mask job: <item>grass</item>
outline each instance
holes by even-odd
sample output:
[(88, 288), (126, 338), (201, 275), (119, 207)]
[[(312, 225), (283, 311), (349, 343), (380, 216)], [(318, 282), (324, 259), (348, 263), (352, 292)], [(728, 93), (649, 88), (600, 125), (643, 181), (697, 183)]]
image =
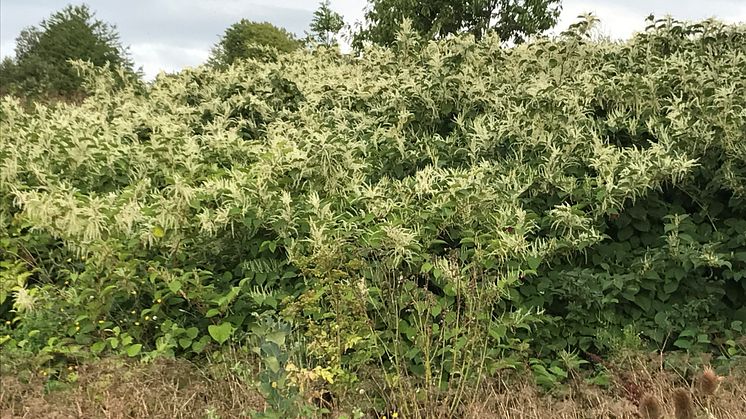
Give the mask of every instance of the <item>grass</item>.
[(166, 418), (237, 417), (247, 410), (261, 410), (265, 407), (262, 397), (234, 374), (222, 374), (218, 371), (209, 371), (184, 360), (160, 360), (147, 364), (114, 358), (109, 358), (71, 368), (78, 379), (71, 383), (58, 382), (40, 374), (14, 376), (6, 375), (0, 377), (0, 410), (2, 419), (11, 418)]
[[(58, 381), (40, 373), (22, 369), (12, 373), (6, 368), (0, 379), (0, 418), (219, 418), (248, 417), (250, 411), (262, 411), (265, 407), (264, 400), (252, 384), (252, 373), (244, 360), (226, 357), (224, 361), (214, 361), (199, 365), (183, 360), (157, 360), (148, 364), (117, 358), (106, 358), (71, 367), (67, 370), (66, 379)], [(746, 408), (746, 366), (734, 362), (722, 375), (714, 395), (712, 386), (702, 382), (706, 368), (702, 365), (680, 363), (681, 367), (666, 367), (662, 358), (639, 355), (608, 366), (609, 384), (604, 386), (589, 383), (584, 377), (576, 376), (560, 387), (549, 390), (538, 387), (527, 374), (506, 373), (491, 377), (478, 388), (471, 388), (461, 400), (456, 417), (470, 418), (563, 419), (618, 418), (641, 418), (638, 405), (657, 401), (664, 418), (674, 418), (674, 398), (677, 392), (690, 395), (696, 418), (741, 419)], [(453, 398), (447, 393), (420, 403), (413, 392), (399, 392), (399, 400), (390, 400), (387, 411), (366, 411), (364, 417), (377, 418), (405, 417), (395, 406), (408, 404), (413, 417), (446, 418)], [(333, 418), (350, 417), (351, 407), (363, 405), (354, 391), (344, 400), (336, 400), (332, 412), (323, 416)]]

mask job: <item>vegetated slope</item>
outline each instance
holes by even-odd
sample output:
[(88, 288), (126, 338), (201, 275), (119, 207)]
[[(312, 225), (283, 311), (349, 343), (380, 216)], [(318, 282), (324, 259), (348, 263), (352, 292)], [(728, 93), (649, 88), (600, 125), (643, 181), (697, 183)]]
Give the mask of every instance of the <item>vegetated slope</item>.
[(318, 366), (335, 385), (353, 382), (376, 366), (424, 377), (428, 383), (480, 376), (534, 358), (534, 370), (544, 381), (563, 378), (547, 357), (562, 350), (606, 351), (621, 338), (623, 326), (666, 348), (714, 350), (725, 357), (738, 355), (746, 297), (746, 27), (709, 21), (688, 25), (668, 19), (623, 43), (593, 42), (578, 27), (559, 38), (506, 48), (492, 37), (476, 43), (465, 37), (423, 44), (405, 29), (394, 49), (369, 48), (361, 59), (323, 50), (295, 53), (267, 63), (248, 61), (221, 71), (200, 68), (160, 77), (150, 86), (114, 87), (117, 76), (81, 66), (91, 77), (91, 96), (80, 105), (22, 107), (16, 99), (4, 98), (0, 110), (0, 242), (2, 246), (0, 309), (3, 347), (40, 353), (40, 363), (86, 352), (121, 351), (132, 356), (200, 353), (249, 336), (268, 363), (269, 383), (294, 372), (286, 363), (300, 352), (306, 368)]

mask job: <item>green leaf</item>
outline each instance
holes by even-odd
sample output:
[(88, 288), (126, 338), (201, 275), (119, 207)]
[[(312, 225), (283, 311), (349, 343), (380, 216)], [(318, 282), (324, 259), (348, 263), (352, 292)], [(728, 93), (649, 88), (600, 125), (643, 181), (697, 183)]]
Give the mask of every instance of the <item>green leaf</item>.
[(421, 271), (422, 273), (426, 273), (430, 271), (433, 267), (432, 263), (428, 262), (424, 262), (421, 267)]
[(168, 287), (171, 292), (175, 294), (179, 292), (180, 291), (182, 287), (182, 283), (178, 280), (172, 280), (172, 281), (168, 283)]
[(632, 300), (646, 312), (650, 310), (652, 302), (651, 302), (650, 298), (646, 297), (642, 295), (636, 295)]
[(281, 331), (276, 331), (274, 332), (268, 333), (265, 338), (267, 341), (272, 342), (281, 347), (284, 345), (286, 337), (286, 333)]
[(201, 339), (192, 343), (192, 350), (196, 353), (201, 353), (209, 342), (210, 342), (210, 337), (208, 336), (203, 336)]
[(187, 329), (186, 329), (185, 333), (190, 339), (194, 339), (199, 334), (199, 330), (195, 327), (191, 327)]
[(549, 368), (549, 371), (553, 373), (555, 375), (560, 377), (567, 378), (567, 372), (561, 368), (557, 366), (553, 366)]
[(112, 337), (108, 339), (108, 341), (109, 343), (112, 348), (112, 349), (116, 349), (118, 347), (119, 343), (119, 339), (115, 337)]
[(634, 231), (630, 226), (623, 228), (618, 232), (618, 240), (621, 241), (627, 241), (634, 233)]
[(494, 339), (499, 341), (501, 339), (506, 336), (507, 329), (505, 325), (493, 325), (488, 329), (489, 333)]
[(208, 326), (208, 333), (218, 344), (222, 344), (229, 339), (233, 331), (233, 327), (231, 323), (227, 322), (224, 322), (218, 325), (212, 325)]
[(657, 312), (654, 318), (655, 324), (661, 327), (667, 325), (668, 323), (668, 318), (667, 313), (663, 312)]
[(639, 220), (633, 224), (635, 228), (636, 229), (641, 232), (646, 232), (650, 231), (650, 226), (651, 228), (649, 221), (645, 220)]
[(102, 352), (106, 347), (107, 343), (106, 341), (99, 341), (91, 345), (91, 350), (94, 354), (98, 354)]
[(690, 341), (686, 339), (680, 339), (682, 338), (678, 339), (674, 342), (674, 346), (675, 346), (681, 349), (690, 349), (692, 345), (691, 341)]
[(279, 360), (274, 356), (267, 356), (269, 357), (265, 357), (264, 361), (268, 369), (274, 373), (275, 373), (279, 372), (280, 368)]
[(677, 290), (679, 286), (679, 282), (670, 280), (664, 283), (663, 288), (664, 292), (667, 294), (672, 294)]
[(126, 350), (126, 352), (128, 356), (133, 357), (137, 356), (140, 352), (142, 348), (142, 344), (134, 344), (129, 346)]
[(181, 348), (185, 349), (189, 348), (192, 344), (193, 340), (190, 338), (180, 338), (178, 341), (179, 344)]
[(697, 335), (697, 330), (695, 329), (686, 329), (679, 334), (679, 337), (689, 337)]

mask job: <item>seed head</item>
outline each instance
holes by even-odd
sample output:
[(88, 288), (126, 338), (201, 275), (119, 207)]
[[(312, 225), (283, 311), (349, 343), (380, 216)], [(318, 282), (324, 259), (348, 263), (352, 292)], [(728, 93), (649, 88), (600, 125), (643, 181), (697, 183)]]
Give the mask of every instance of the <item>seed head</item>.
[(700, 386), (703, 393), (708, 396), (711, 396), (715, 394), (723, 377), (719, 377), (715, 371), (710, 367), (706, 367), (701, 377), (700, 382)]
[(639, 412), (642, 419), (658, 419), (662, 418), (663, 414), (663, 410), (661, 404), (655, 396), (648, 394), (641, 399), (639, 407)]
[(673, 394), (673, 398), (675, 414), (675, 419), (694, 419), (694, 412), (693, 403), (689, 391), (683, 388), (677, 388)]

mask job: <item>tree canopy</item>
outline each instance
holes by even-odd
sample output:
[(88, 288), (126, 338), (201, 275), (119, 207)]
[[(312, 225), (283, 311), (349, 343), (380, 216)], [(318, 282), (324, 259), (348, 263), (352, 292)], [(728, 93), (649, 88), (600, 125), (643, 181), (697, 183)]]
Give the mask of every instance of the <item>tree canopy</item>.
[(0, 80), (3, 84), (3, 92), (21, 92), (27, 96), (70, 96), (80, 93), (82, 89), (82, 79), (69, 61), (74, 60), (88, 61), (97, 66), (121, 66), (132, 71), (133, 63), (126, 48), (122, 46), (115, 26), (94, 18), (96, 14), (85, 5), (75, 6), (69, 5), (60, 11), (56, 12), (37, 26), (32, 26), (23, 30), (16, 39), (15, 58), (6, 60), (0, 65)]
[(503, 41), (523, 42), (528, 36), (540, 33), (555, 25), (560, 12), (560, 0), (378, 0), (370, 0), (365, 16), (365, 26), (356, 33), (352, 45), (359, 49), (365, 40), (382, 45), (390, 45), (395, 41), (397, 32), (403, 19), (411, 20), (413, 29), (427, 38), (438, 39), (451, 34), (472, 33), (478, 40), (491, 31), (495, 31)]
[(230, 65), (237, 60), (250, 58), (264, 60), (272, 57), (278, 52), (291, 52), (299, 48), (301, 44), (291, 33), (268, 22), (255, 22), (243, 19), (228, 28), (220, 40), (213, 48), (209, 62), (213, 66), (221, 67)]
[(320, 4), (318, 9), (314, 12), (314, 16), (310, 26), (311, 32), (311, 39), (323, 44), (330, 45), (335, 42), (335, 35), (344, 27), (344, 20), (340, 14), (331, 9), (329, 0), (323, 0)]

